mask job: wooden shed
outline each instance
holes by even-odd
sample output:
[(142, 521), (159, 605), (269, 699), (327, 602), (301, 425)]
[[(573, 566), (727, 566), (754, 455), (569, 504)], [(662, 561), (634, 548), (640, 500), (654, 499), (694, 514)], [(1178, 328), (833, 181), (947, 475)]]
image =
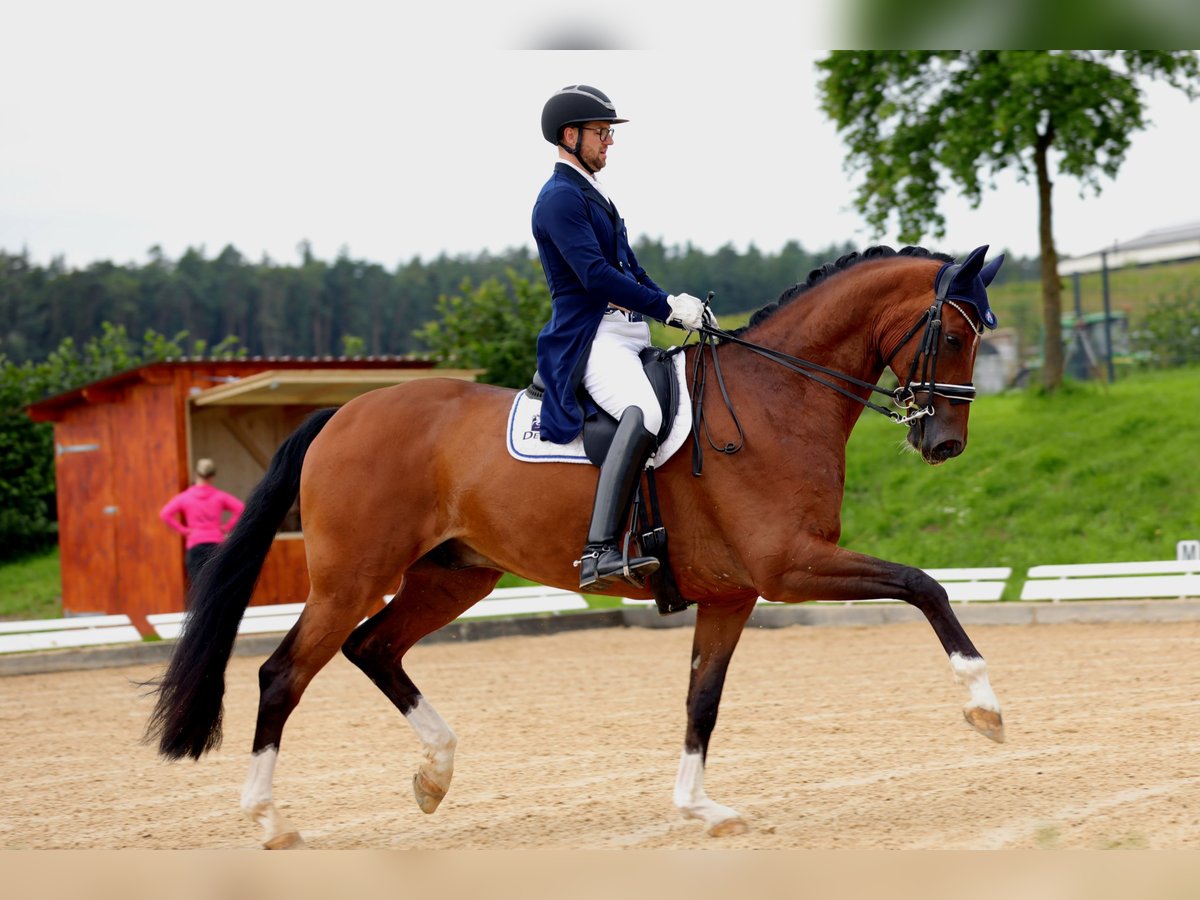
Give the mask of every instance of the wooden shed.
[[(54, 422), (63, 609), (65, 615), (126, 613), (144, 634), (152, 634), (144, 615), (182, 610), (186, 583), (183, 538), (160, 521), (159, 510), (173, 495), (190, 485), (196, 460), (207, 457), (217, 461), (216, 487), (244, 499), (260, 479), (277, 446), (313, 410), (343, 403), (369, 390), (429, 376), (474, 379), (478, 371), (434, 369), (430, 362), (394, 357), (376, 358), (322, 358), (188, 359), (147, 364), (38, 402), (28, 409), (33, 420)], [(294, 509), (273, 543), (251, 604), (298, 602), (307, 597), (308, 581), (298, 517)]]

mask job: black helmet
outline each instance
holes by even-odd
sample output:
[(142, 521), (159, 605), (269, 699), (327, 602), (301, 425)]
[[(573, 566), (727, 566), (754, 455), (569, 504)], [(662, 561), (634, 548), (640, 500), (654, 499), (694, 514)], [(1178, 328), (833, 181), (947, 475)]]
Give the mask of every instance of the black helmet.
[(541, 125), (543, 135), (549, 143), (558, 144), (561, 131), (564, 126), (590, 121), (601, 121), (613, 123), (623, 123), (629, 120), (617, 117), (614, 105), (603, 92), (589, 85), (577, 84), (564, 87), (552, 96), (545, 104), (542, 112)]

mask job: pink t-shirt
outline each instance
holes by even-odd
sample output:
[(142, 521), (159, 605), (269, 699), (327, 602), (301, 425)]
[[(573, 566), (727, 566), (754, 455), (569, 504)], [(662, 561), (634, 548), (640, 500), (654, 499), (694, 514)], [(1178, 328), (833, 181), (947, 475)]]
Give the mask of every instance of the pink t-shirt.
[[(207, 543), (220, 543), (244, 508), (244, 504), (236, 498), (209, 485), (192, 486), (174, 497), (160, 510), (160, 518), (172, 528), (187, 537), (186, 548)], [(225, 510), (232, 514), (227, 522), (221, 522)], [(182, 523), (177, 519), (177, 515), (182, 517)]]

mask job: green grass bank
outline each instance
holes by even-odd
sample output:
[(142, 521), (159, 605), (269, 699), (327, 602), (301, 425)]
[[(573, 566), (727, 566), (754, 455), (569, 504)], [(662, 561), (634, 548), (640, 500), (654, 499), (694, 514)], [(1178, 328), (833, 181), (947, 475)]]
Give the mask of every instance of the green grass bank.
[(1136, 373), (1111, 385), (1067, 383), (1061, 391), (1049, 396), (1035, 390), (979, 398), (971, 413), (968, 447), (962, 456), (938, 467), (927, 466), (914, 455), (900, 452), (901, 429), (880, 416), (865, 413), (850, 440), (842, 544), (852, 550), (924, 567), (1007, 565), (1019, 570), (1038, 564), (1175, 558), (1175, 541), (1200, 538), (1200, 411), (1200, 368)]
[(62, 616), (60, 578), (59, 553), (57, 548), (51, 551), (0, 565), (0, 619), (31, 619), (54, 618)]

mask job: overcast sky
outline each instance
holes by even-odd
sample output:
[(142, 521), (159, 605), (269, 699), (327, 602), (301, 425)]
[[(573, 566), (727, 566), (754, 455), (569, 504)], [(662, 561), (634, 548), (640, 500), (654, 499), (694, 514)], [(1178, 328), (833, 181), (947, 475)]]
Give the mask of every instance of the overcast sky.
[[(825, 51), (769, 46), (754, 54), (736, 50), (567, 52), (492, 50), (467, 40), (446, 44), (455, 8), (424, 24), (399, 12), (373, 13), (361, 3), (324, 4), (318, 16), (303, 4), (66, 3), (49, 0), (7, 12), (0, 55), (0, 248), (44, 263), (60, 254), (74, 267), (100, 259), (141, 263), (155, 243), (172, 259), (193, 245), (213, 255), (231, 243), (249, 258), (294, 263), (297, 243), (307, 238), (319, 258), (332, 259), (340, 250), (390, 267), (410, 259), (532, 246), (528, 213), (553, 163), (554, 149), (540, 138), (539, 117), (545, 98), (562, 85), (582, 81), (604, 89), (631, 122), (620, 127), (603, 180), (636, 236), (713, 251), (725, 243), (773, 252), (792, 239), (813, 250), (841, 241), (897, 243), (893, 232), (874, 236), (851, 209), (853, 179), (843, 168), (844, 144), (818, 108), (814, 63)], [(1117, 182), (1106, 181), (1102, 195), (1079, 197), (1079, 183), (1060, 177), (1054, 193), (1059, 253), (1078, 256), (1156, 228), (1200, 220), (1200, 193), (1193, 174), (1200, 137), (1200, 107), (1167, 87), (1148, 86), (1152, 126), (1137, 136)], [(948, 236), (922, 242), (955, 253), (985, 243), (1026, 255), (1037, 254), (1036, 189), (1004, 174), (976, 211), (947, 194)], [(537, 44), (536, 25), (495, 18), (499, 46)]]

